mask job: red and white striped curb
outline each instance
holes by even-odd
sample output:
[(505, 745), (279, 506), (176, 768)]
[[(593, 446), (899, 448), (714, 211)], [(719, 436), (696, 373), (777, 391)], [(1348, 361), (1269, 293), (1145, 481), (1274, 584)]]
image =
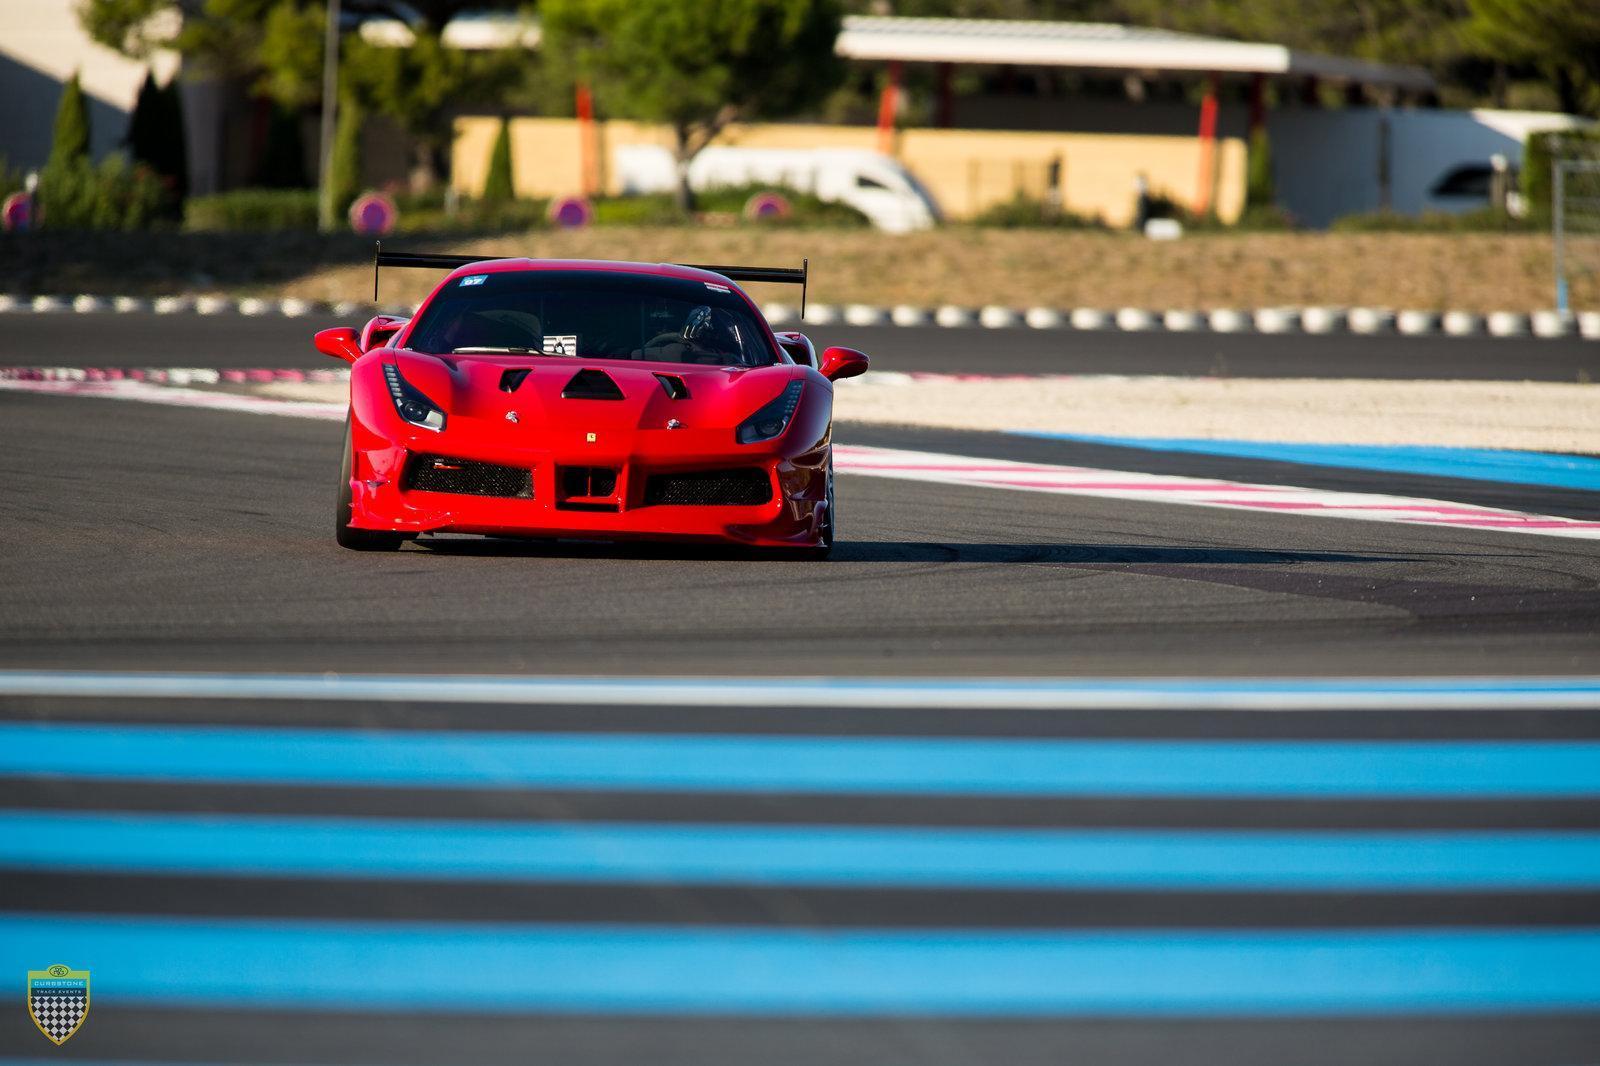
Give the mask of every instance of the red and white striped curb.
[[(1515, 532), (1600, 540), (1600, 521), (1586, 521), (1427, 499), (1130, 472), (836, 444), (836, 468), (843, 473), (950, 484), (1283, 514)], [(129, 378), (97, 380), (0, 376), (0, 390), (119, 399), (214, 410), (341, 421), (346, 416), (346, 403), (286, 401), (239, 393), (188, 388)]]
[[(973, 307), (947, 305), (939, 307), (809, 304), (804, 322), (812, 325), (893, 326), (908, 328), (1022, 328), (1083, 331), (1259, 333), (1277, 335), (1311, 334), (1487, 336), (1509, 338), (1600, 338), (1600, 310), (1564, 313), (1553, 310), (1476, 312), (1471, 311), (1328, 306), (1195, 309), (1005, 307), (1000, 305)], [(269, 316), (299, 317), (317, 315), (343, 319), (366, 317), (376, 313), (412, 315), (414, 306), (379, 305), (366, 301), (312, 301), (296, 298), (233, 297), (218, 295), (146, 297), (50, 294), (31, 296), (0, 293), (0, 313), (92, 314), (133, 313)], [(767, 319), (776, 326), (799, 322), (798, 307), (775, 303), (762, 306)]]
[(843, 445), (834, 446), (837, 470), (856, 474), (1027, 491), (1274, 513), (1464, 528), (1478, 528), (1600, 540), (1600, 523), (1427, 499), (1139, 473)]

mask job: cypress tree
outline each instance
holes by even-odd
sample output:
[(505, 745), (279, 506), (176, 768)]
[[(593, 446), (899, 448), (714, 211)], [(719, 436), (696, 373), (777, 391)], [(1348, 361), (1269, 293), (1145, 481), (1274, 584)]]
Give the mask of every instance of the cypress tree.
[(340, 100), (329, 167), (328, 180), (332, 191), (334, 212), (341, 215), (362, 191), (362, 168), (361, 139), (365, 118), (362, 107), (352, 95), (346, 93)]
[(160, 142), (163, 135), (161, 128), (164, 122), (164, 102), (153, 73), (147, 70), (146, 76), (141, 85), (129, 121), (124, 143), (131, 158), (136, 162), (145, 163), (158, 173), (162, 173)]
[(484, 203), (506, 203), (515, 199), (509, 127), (509, 121), (503, 117), (492, 149), (482, 197)]
[(185, 119), (178, 77), (175, 73), (159, 94), (161, 119), (160, 132), (161, 157), (152, 161), (154, 169), (170, 181), (176, 199), (181, 202), (188, 194), (188, 169)]
[(52, 147), (46, 166), (50, 168), (59, 168), (88, 163), (90, 158), (90, 123), (87, 103), (76, 72), (65, 84), (55, 119)]

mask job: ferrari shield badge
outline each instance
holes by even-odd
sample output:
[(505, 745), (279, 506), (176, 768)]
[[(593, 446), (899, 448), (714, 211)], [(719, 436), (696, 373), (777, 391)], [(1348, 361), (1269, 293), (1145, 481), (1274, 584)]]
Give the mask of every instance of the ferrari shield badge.
[(89, 970), (71, 970), (67, 965), (55, 964), (44, 970), (27, 972), (27, 1000), (30, 1016), (42, 1033), (56, 1045), (60, 1045), (76, 1033), (84, 1022), (89, 1006)]

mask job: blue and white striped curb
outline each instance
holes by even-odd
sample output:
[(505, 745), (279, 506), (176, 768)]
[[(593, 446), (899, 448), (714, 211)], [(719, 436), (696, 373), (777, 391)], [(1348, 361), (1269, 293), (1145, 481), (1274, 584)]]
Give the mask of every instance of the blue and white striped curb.
[[(1553, 310), (1476, 312), (1329, 306), (1158, 310), (1134, 307), (1113, 309), (944, 305), (937, 307), (813, 304), (807, 307), (804, 323), (817, 326), (831, 325), (1058, 330), (1121, 332), (1185, 332), (1389, 336), (1472, 336), (1600, 339), (1600, 311), (1558, 312)], [(336, 302), (211, 295), (146, 298), (132, 296), (0, 294), (0, 313), (78, 314), (133, 313), (355, 318), (378, 313), (410, 315), (415, 307), (357, 301)], [(767, 303), (762, 309), (773, 325), (794, 325), (800, 321), (797, 306)]]

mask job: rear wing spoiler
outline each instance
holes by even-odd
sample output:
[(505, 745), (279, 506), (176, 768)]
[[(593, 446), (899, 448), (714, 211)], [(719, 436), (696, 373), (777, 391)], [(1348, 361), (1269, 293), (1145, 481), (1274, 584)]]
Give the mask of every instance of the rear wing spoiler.
[[(682, 266), (714, 272), (735, 281), (801, 285), (800, 318), (804, 318), (808, 285), (809, 258), (802, 258), (802, 268), (736, 266), (730, 265), (677, 264)], [(399, 252), (383, 252), (381, 240), (375, 243), (374, 262), (374, 303), (378, 301), (380, 268), (384, 266), (426, 268), (451, 270), (474, 263), (491, 261), (511, 257)]]

